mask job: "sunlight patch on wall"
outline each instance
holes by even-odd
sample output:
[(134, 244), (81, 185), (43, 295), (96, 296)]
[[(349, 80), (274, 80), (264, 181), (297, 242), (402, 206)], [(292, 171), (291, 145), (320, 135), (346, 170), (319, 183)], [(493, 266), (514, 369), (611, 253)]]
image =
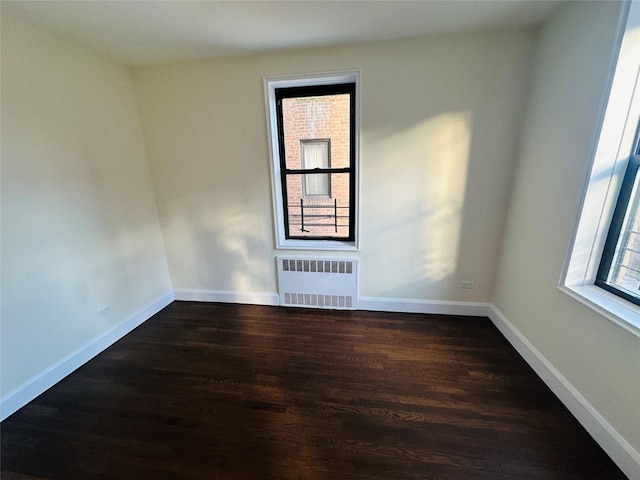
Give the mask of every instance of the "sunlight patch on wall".
[[(362, 266), (386, 272), (384, 278), (375, 278), (377, 294), (390, 295), (396, 292), (406, 292), (413, 285), (421, 291), (426, 284), (438, 282), (452, 276), (457, 266), (471, 137), (471, 114), (466, 112), (453, 112), (439, 115), (403, 131), (393, 132), (365, 132), (363, 144), (363, 173), (362, 206), (363, 228), (374, 227), (363, 232), (363, 240), (367, 245), (367, 254)], [(376, 191), (367, 191), (367, 185), (381, 185)], [(380, 267), (372, 267), (376, 263), (380, 263)]]

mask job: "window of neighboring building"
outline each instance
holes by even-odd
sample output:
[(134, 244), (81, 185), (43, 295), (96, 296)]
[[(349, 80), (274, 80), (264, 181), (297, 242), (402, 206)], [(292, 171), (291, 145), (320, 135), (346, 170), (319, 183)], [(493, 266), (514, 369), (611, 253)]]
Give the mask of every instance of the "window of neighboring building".
[(358, 141), (357, 114), (357, 86), (360, 75), (356, 72), (307, 77), (265, 80), (268, 107), (273, 173), (274, 206), (278, 248), (353, 250), (357, 248), (357, 163)]
[[(325, 140), (301, 140), (301, 144), (302, 168), (306, 170), (327, 169), (330, 167), (330, 139)], [(303, 188), (303, 193), (304, 197), (325, 197), (330, 198), (330, 173), (304, 174)]]
[(640, 153), (638, 145), (638, 136), (636, 136), (634, 153), (629, 159), (623, 179), (605, 244), (595, 283), (602, 288), (636, 304), (640, 305), (640, 198), (638, 168), (640, 164)]

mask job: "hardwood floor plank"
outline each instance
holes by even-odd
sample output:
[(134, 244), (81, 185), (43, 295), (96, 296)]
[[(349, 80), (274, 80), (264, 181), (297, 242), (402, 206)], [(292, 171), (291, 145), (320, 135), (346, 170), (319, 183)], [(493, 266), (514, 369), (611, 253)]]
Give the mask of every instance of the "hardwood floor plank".
[(546, 479), (624, 479), (620, 471), (492, 325), (483, 318), (356, 311), (331, 311), (242, 305), (175, 302), (2, 423), (0, 467), (3, 479), (311, 479), (480, 479), (503, 480)]

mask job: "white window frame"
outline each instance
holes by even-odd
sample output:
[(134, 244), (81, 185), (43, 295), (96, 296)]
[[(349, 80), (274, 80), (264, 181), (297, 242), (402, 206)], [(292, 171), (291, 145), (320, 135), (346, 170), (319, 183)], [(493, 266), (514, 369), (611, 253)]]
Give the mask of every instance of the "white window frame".
[[(264, 77), (264, 83), (270, 158), (271, 166), (272, 198), (273, 205), (276, 248), (281, 249), (304, 250), (350, 251), (357, 251), (359, 239), (359, 214), (360, 208), (359, 193), (360, 173), (359, 169), (360, 133), (360, 70), (355, 70), (348, 71), (286, 76)], [(356, 89), (355, 135), (352, 140), (355, 144), (355, 206), (354, 226), (355, 237), (354, 241), (328, 240), (312, 240), (286, 239), (283, 205), (276, 108), (275, 89), (282, 88), (317, 85), (330, 85), (339, 83), (355, 83)]]
[(620, 23), (621, 38), (618, 56), (612, 60), (611, 69), (614, 73), (592, 162), (589, 166), (584, 184), (582, 202), (560, 281), (559, 289), (602, 315), (629, 332), (640, 337), (640, 307), (595, 285), (595, 280), (618, 195), (629, 157), (632, 153), (636, 131), (640, 117), (640, 57), (637, 52), (640, 41), (640, 1), (635, 1), (628, 3), (628, 10), (622, 13)]

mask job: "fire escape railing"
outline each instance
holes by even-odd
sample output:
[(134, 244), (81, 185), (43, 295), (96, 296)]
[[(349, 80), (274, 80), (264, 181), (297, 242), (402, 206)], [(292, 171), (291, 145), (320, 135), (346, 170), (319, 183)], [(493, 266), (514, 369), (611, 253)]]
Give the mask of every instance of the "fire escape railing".
[[(306, 227), (332, 227), (337, 234), (339, 227), (348, 227), (349, 211), (349, 206), (339, 206), (335, 198), (332, 204), (305, 204), (301, 197), (299, 204), (288, 204), (289, 214), (289, 226), (299, 226), (301, 232), (311, 233)], [(346, 224), (341, 222), (342, 219), (348, 219)], [(294, 209), (299, 209), (299, 213), (293, 213)], [(342, 214), (346, 210), (347, 215)]]

